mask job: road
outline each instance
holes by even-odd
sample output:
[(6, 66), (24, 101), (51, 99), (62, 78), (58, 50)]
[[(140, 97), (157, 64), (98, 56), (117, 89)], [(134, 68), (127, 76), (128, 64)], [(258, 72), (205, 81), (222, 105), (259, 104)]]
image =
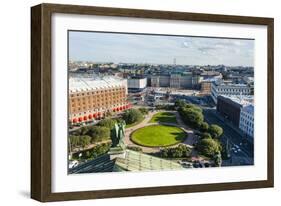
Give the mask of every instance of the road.
[(205, 108), (203, 108), (204, 118), (205, 116), (205, 121), (209, 123), (210, 124), (216, 124), (222, 127), (224, 132), (222, 136), (222, 141), (225, 145), (228, 140), (228, 144), (232, 147), (229, 148), (234, 148), (234, 145), (238, 145), (241, 151), (237, 151), (236, 154), (232, 149), (231, 153), (231, 157), (230, 160), (224, 161), (224, 165), (252, 165), (254, 162), (254, 149), (253, 144), (245, 139), (237, 129), (233, 128), (230, 124), (225, 121), (222, 120), (217, 114), (215, 109)]

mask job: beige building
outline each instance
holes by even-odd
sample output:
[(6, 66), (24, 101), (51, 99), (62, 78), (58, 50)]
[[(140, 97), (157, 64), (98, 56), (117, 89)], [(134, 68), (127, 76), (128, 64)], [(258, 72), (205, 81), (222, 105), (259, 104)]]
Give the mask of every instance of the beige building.
[(73, 124), (81, 122), (85, 122), (90, 121), (94, 119), (98, 119), (110, 112), (119, 112), (127, 109), (131, 106), (127, 101), (127, 80), (122, 78), (112, 77), (93, 78), (69, 77), (69, 121)]
[(212, 82), (210, 81), (202, 81), (201, 84), (201, 93), (204, 94), (211, 94), (211, 88)]

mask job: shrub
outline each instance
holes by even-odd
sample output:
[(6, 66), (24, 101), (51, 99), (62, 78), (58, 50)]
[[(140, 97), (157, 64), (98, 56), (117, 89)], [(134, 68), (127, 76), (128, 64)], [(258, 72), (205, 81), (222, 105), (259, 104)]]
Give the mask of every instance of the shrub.
[(111, 128), (112, 130), (117, 122), (116, 120), (107, 118), (108, 119), (104, 119), (99, 122), (98, 125), (99, 126), (105, 127), (111, 130)]
[(209, 128), (209, 126), (207, 122), (202, 122), (200, 126), (200, 131), (205, 132), (207, 132)]
[(199, 152), (201, 154), (208, 157), (213, 157), (216, 153), (221, 151), (221, 146), (219, 142), (213, 139), (209, 138), (200, 140), (197, 145), (197, 149)]
[(214, 124), (210, 125), (210, 126), (208, 130), (211, 135), (213, 138), (217, 138), (221, 136), (223, 134), (223, 130), (220, 126)]
[(164, 148), (160, 150), (160, 153), (161, 157), (166, 158), (176, 158), (189, 157), (191, 154), (191, 149), (186, 146), (182, 144), (181, 144), (176, 147)]
[(185, 107), (186, 106), (186, 102), (183, 100), (177, 99), (175, 102), (175, 107), (182, 108), (180, 107)]
[(127, 149), (135, 151), (142, 152), (143, 151), (141, 147), (135, 146), (127, 146)]
[(201, 138), (204, 139), (212, 139), (212, 137), (209, 133), (205, 132), (201, 134)]
[(91, 142), (93, 143), (105, 140), (110, 139), (110, 129), (106, 127), (97, 126), (93, 126), (89, 128), (88, 135), (91, 136)]
[(71, 148), (84, 148), (88, 145), (89, 145), (91, 141), (91, 137), (87, 135), (79, 136), (72, 135), (68, 137), (70, 138), (69, 139)]
[[(73, 154), (73, 158), (76, 159), (90, 159), (95, 158), (99, 156), (108, 152), (110, 148), (111, 144), (112, 143), (101, 143), (103, 144), (99, 144), (89, 149), (82, 151), (77, 152)], [(82, 155), (80, 158), (79, 155), (81, 152), (82, 154)]]
[(202, 113), (198, 111), (191, 108), (181, 108), (179, 111), (182, 118), (183, 118), (184, 122), (190, 125), (195, 128), (199, 128), (202, 123), (204, 119), (204, 117)]
[(125, 120), (126, 124), (131, 124), (141, 120), (143, 116), (142, 117), (142, 113), (139, 110), (135, 109), (132, 109), (125, 111), (122, 117)]
[(139, 108), (139, 111), (144, 115), (148, 114), (148, 112), (149, 112), (147, 108)]

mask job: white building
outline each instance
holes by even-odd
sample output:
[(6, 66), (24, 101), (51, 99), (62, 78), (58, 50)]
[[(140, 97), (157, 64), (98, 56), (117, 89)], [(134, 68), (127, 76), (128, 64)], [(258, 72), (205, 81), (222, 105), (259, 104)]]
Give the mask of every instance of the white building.
[(219, 81), (215, 81), (217, 82), (213, 82), (211, 86), (211, 96), (214, 102), (217, 103), (217, 97), (219, 96), (228, 95), (226, 96), (233, 95), (240, 95), (242, 96), (247, 95), (251, 95), (252, 93), (252, 88), (249, 86), (245, 84), (236, 84), (225, 82)]
[(130, 78), (129, 77), (127, 81), (128, 85), (128, 89), (132, 91), (141, 91), (145, 88), (147, 87), (147, 78), (133, 77)]
[(254, 137), (254, 108), (253, 104), (251, 104), (246, 106), (242, 108), (241, 107), (240, 118), (239, 127), (246, 135), (250, 137)]

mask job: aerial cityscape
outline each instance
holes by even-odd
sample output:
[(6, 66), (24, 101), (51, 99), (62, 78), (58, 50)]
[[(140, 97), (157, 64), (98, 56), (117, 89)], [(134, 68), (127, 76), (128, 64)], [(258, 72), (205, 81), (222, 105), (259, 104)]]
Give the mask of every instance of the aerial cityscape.
[(139, 34), (69, 31), (69, 48), (68, 71), (69, 75), (68, 90), (68, 168), (68, 174), (108, 172), (129, 172), (175, 170), (233, 166), (250, 166), (254, 164), (254, 39), (239, 39)]

